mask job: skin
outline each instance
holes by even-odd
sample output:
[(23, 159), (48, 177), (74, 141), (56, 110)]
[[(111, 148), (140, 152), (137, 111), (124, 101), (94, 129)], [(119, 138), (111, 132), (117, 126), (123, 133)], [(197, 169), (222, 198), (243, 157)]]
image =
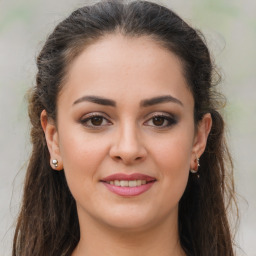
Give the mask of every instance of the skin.
[[(58, 110), (57, 125), (42, 112), (41, 119), (51, 158), (59, 160), (57, 170), (64, 170), (70, 191), (76, 200), (82, 238), (72, 256), (84, 255), (88, 256), (109, 255), (162, 255), (185, 255), (179, 244), (178, 229), (178, 204), (186, 186), (190, 169), (196, 169), (195, 159), (202, 155), (212, 123), (210, 114), (206, 114), (195, 130), (193, 117), (194, 101), (183, 74), (180, 59), (148, 37), (130, 38), (116, 34), (107, 36), (86, 48), (74, 61), (69, 69), (66, 82), (58, 97), (57, 106)], [(100, 180), (113, 173), (142, 173), (153, 177), (157, 180), (149, 190), (137, 196), (125, 197), (117, 195), (109, 191)], [(171, 96), (179, 101), (164, 102), (145, 107), (140, 106), (141, 101), (160, 96)], [(106, 106), (80, 99), (85, 96), (95, 96), (113, 100), (117, 106)], [(91, 112), (104, 117), (98, 121), (86, 119)], [(161, 116), (158, 121), (152, 118), (155, 114), (171, 117), (171, 122)]]

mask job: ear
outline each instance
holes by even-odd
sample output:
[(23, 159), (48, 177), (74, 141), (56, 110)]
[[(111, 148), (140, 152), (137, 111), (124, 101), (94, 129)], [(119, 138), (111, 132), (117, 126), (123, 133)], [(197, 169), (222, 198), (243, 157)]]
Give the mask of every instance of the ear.
[(205, 114), (200, 122), (199, 122), (195, 136), (192, 150), (190, 168), (193, 169), (195, 168), (195, 163), (197, 164), (196, 158), (200, 158), (200, 157), (203, 153), (205, 149), (207, 142), (208, 136), (210, 132), (212, 125), (212, 120), (211, 115), (212, 114), (209, 113)]
[[(63, 164), (59, 148), (59, 144), (58, 133), (56, 126), (53, 120), (47, 116), (46, 110), (43, 110), (41, 113), (41, 118), (40, 116), (41, 124), (41, 125), (44, 131), (47, 144), (50, 155), (50, 163), (51, 167), (55, 170), (62, 170), (63, 168)], [(57, 160), (58, 161), (54, 163), (53, 160)]]

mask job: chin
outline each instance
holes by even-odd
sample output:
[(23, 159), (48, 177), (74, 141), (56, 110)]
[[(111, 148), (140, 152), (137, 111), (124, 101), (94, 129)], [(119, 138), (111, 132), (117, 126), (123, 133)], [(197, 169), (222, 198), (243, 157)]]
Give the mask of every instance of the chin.
[(143, 209), (135, 207), (127, 207), (124, 209), (126, 207), (122, 207), (123, 209), (117, 209), (112, 211), (107, 214), (104, 215), (104, 220), (102, 217), (101, 220), (110, 228), (117, 229), (117, 230), (125, 232), (135, 232), (144, 231), (151, 228), (156, 225), (161, 221), (162, 217), (162, 216), (159, 215), (159, 211), (154, 211), (154, 209), (146, 210), (148, 209)]
[(129, 233), (140, 232), (145, 232), (145, 230), (150, 229), (152, 225), (152, 221), (149, 221), (144, 218), (133, 218), (132, 216), (128, 217), (128, 216), (124, 218), (124, 216), (117, 218), (114, 220), (107, 220), (106, 223), (108, 226), (110, 228), (119, 232)]

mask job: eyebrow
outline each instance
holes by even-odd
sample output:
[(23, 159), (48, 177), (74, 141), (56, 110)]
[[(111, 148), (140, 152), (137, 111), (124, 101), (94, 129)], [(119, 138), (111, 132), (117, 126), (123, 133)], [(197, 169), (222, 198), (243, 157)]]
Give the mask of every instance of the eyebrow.
[(174, 97), (170, 95), (166, 95), (162, 96), (156, 97), (150, 99), (146, 99), (141, 102), (140, 105), (142, 107), (148, 107), (153, 105), (162, 103), (171, 102), (176, 103), (182, 106), (183, 106), (183, 103), (181, 101)]
[[(140, 107), (147, 107), (163, 103), (172, 102), (180, 105), (183, 106), (183, 104), (181, 101), (174, 97), (170, 95), (163, 95), (165, 96), (160, 96), (149, 99), (142, 100), (140, 103)], [(83, 102), (90, 102), (95, 103), (100, 105), (116, 107), (116, 102), (110, 99), (105, 98), (97, 96), (83, 96), (75, 101), (73, 104), (74, 105)]]
[(111, 106), (115, 107), (116, 105), (115, 101), (108, 99), (97, 96), (84, 96), (76, 100), (73, 104), (73, 105), (86, 101), (98, 104), (107, 106)]

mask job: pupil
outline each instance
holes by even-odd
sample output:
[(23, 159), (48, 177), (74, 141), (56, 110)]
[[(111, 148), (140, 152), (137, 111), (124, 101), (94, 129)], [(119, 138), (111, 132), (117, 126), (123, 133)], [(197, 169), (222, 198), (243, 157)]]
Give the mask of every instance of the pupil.
[(103, 118), (101, 117), (94, 117), (91, 119), (91, 123), (96, 126), (98, 126), (102, 124)]
[(163, 125), (164, 121), (164, 118), (162, 117), (154, 117), (153, 120), (154, 125), (159, 126)]

